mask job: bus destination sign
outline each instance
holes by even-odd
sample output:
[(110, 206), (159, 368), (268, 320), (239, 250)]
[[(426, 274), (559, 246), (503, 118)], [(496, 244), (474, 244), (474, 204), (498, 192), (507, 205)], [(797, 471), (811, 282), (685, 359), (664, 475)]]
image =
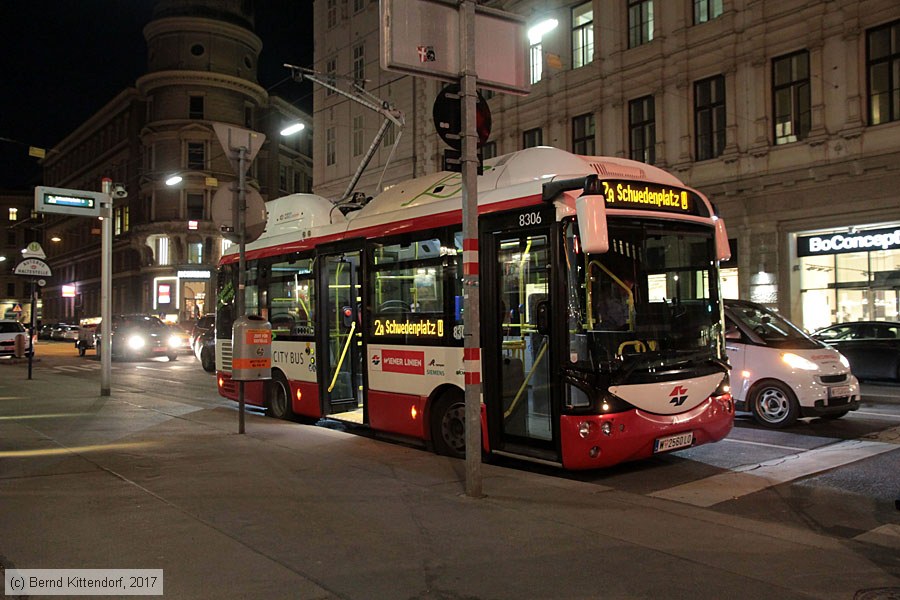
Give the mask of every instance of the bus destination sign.
[(608, 208), (619, 209), (625, 209), (654, 210), (699, 216), (709, 216), (706, 206), (697, 194), (688, 190), (651, 183), (616, 180), (601, 180), (603, 194)]
[(35, 210), (39, 212), (57, 213), (93, 217), (99, 217), (101, 202), (108, 201), (108, 197), (101, 192), (37, 186), (35, 190)]

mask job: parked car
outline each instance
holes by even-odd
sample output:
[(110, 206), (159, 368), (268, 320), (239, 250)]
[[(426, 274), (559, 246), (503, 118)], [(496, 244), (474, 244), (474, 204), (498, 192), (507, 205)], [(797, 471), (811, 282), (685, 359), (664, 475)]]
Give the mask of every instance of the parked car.
[(0, 356), (15, 356), (15, 345), (17, 336), (22, 336), (24, 344), (24, 355), (28, 355), (29, 351), (28, 334), (27, 330), (20, 322), (13, 320), (0, 320)]
[(817, 417), (836, 419), (859, 407), (860, 393), (858, 379), (852, 374), (849, 361), (836, 350), (813, 338), (779, 314), (759, 304), (738, 300), (725, 300), (726, 349), (731, 367), (731, 389), (737, 410), (750, 411), (757, 423), (770, 428), (788, 427), (801, 417)]
[[(148, 315), (121, 315), (113, 318), (111, 337), (111, 352), (112, 358), (128, 358), (132, 359), (147, 358), (158, 356), (165, 356), (171, 361), (177, 360), (177, 351), (180, 341), (177, 336), (173, 336), (170, 328), (157, 317)], [(97, 355), (101, 356), (101, 335), (105, 324), (101, 324), (95, 333), (94, 340)]]
[(62, 324), (52, 330), (51, 337), (52, 340), (63, 341), (76, 341), (79, 335), (80, 327), (76, 325), (68, 325)]
[(202, 332), (197, 339), (194, 345), (194, 352), (196, 357), (200, 362), (203, 369), (208, 372), (214, 372), (216, 369), (215, 359), (216, 355), (216, 350), (215, 329), (211, 328)]
[(880, 379), (900, 382), (900, 322), (888, 321), (859, 321), (834, 325), (816, 331), (812, 336), (836, 349), (847, 358), (855, 375), (862, 380), (873, 380)]
[(190, 343), (191, 347), (196, 353), (197, 349), (196, 346), (198, 338), (200, 337), (202, 333), (215, 327), (215, 314), (208, 314), (200, 317), (193, 326), (190, 335)]
[(48, 340), (54, 339), (54, 335), (63, 328), (68, 325), (65, 323), (55, 323), (43, 325), (39, 333), (39, 339)]

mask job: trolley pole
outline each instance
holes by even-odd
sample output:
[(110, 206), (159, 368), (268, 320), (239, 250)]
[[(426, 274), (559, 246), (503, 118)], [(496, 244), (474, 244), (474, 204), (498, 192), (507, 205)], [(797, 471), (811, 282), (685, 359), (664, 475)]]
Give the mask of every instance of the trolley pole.
[(462, 96), (462, 136), (461, 157), (463, 233), (464, 352), (465, 398), (466, 495), (479, 499), (483, 494), (481, 463), (482, 458), (481, 427), (481, 366), (479, 268), (478, 243), (477, 149), (476, 116), (477, 97), (475, 59), (475, 2), (471, 0), (461, 0), (459, 8), (462, 37), (461, 49), (463, 68), (460, 84)]

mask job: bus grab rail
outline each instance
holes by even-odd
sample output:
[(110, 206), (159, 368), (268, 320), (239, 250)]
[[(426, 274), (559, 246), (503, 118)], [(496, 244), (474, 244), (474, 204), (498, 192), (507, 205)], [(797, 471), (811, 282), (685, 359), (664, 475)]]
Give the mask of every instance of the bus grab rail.
[(341, 370), (342, 364), (345, 358), (350, 344), (353, 339), (353, 335), (356, 325), (355, 319), (351, 324), (350, 330), (348, 333), (347, 340), (343, 348), (331, 382), (327, 391), (331, 393), (336, 384), (336, 381)]

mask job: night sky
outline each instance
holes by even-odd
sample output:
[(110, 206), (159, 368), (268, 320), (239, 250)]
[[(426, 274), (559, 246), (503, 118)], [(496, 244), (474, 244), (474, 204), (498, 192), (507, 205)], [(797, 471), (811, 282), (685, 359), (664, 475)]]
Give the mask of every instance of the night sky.
[[(27, 156), (27, 145), (50, 148), (60, 141), (124, 89), (132, 86), (146, 68), (146, 46), (142, 31), (151, 18), (155, 0), (0, 0), (0, 171), (0, 190), (27, 190), (40, 183), (40, 167), (35, 159)], [(311, 88), (291, 82), (283, 63), (312, 66), (312, 0), (256, 0), (256, 33), (263, 41), (259, 70), (259, 82), (264, 88), (311, 112)]]

